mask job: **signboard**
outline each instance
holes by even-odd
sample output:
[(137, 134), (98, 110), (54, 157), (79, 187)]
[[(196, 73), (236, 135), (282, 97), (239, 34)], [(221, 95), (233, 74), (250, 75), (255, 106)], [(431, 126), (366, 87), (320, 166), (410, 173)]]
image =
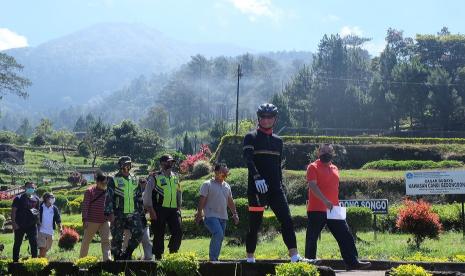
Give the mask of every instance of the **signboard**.
[(414, 172), (408, 172), (405, 174), (406, 194), (409, 195), (423, 195), (446, 194), (465, 194), (465, 171), (416, 171)]
[(353, 200), (339, 200), (339, 205), (343, 207), (365, 207), (370, 208), (373, 212), (375, 214), (387, 214), (388, 212), (388, 199), (355, 199)]

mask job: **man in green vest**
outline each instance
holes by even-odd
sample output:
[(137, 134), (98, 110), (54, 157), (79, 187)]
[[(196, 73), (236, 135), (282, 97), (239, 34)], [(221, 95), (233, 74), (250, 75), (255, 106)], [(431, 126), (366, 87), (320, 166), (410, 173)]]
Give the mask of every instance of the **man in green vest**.
[[(111, 233), (112, 237), (111, 246), (111, 250), (114, 260), (128, 260), (141, 241), (143, 233), (143, 224), (141, 218), (144, 213), (142, 198), (143, 191), (140, 187), (136, 178), (130, 174), (131, 166), (131, 158), (127, 156), (123, 156), (118, 159), (119, 172), (113, 178), (109, 178), (107, 186), (107, 193), (105, 202), (104, 215), (111, 224)], [(128, 229), (131, 233), (131, 237), (128, 243), (126, 250), (122, 251), (124, 229)]]
[(172, 156), (165, 154), (160, 159), (161, 171), (150, 175), (148, 181), (143, 197), (144, 206), (150, 215), (152, 230), (154, 234), (153, 245), (153, 252), (157, 260), (161, 259), (164, 249), (164, 239), (166, 224), (171, 234), (168, 246), (170, 254), (178, 251), (181, 244), (182, 237), (181, 220), (181, 203), (182, 199), (181, 188), (178, 176), (172, 170), (173, 166), (175, 162)]

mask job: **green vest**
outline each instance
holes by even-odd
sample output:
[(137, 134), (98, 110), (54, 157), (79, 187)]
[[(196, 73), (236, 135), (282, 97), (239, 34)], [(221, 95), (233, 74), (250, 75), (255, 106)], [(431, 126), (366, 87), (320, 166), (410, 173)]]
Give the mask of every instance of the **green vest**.
[(155, 179), (156, 181), (156, 186), (155, 190), (159, 191), (159, 192), (163, 197), (162, 207), (171, 208), (177, 208), (177, 192), (182, 190), (181, 189), (177, 175), (172, 175), (171, 177), (167, 177), (164, 175), (157, 175)]
[(127, 179), (123, 177), (114, 177), (115, 187), (115, 193), (122, 195), (124, 199), (124, 202), (123, 207), (124, 205), (123, 212), (125, 214), (130, 214), (134, 213), (135, 209), (135, 201), (134, 203), (135, 190), (138, 186), (138, 184), (136, 180), (133, 176), (129, 176)]

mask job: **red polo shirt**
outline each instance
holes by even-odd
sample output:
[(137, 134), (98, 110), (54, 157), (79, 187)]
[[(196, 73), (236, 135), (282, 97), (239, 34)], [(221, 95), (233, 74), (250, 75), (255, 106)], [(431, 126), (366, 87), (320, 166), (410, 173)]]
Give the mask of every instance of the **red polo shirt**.
[[(335, 205), (339, 204), (338, 196), (339, 190), (339, 177), (338, 168), (331, 163), (326, 164), (322, 162), (318, 159), (318, 160), (308, 165), (307, 169), (307, 173), (306, 177), (308, 182), (311, 181), (315, 181), (320, 190), (325, 197)], [(307, 211), (319, 211), (326, 212), (326, 206), (309, 188), (308, 193), (308, 200)]]

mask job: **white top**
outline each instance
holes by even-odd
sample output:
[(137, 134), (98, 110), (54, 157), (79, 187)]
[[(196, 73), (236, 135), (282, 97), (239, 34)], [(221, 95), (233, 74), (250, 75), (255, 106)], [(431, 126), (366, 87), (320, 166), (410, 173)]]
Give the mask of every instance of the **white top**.
[(53, 226), (54, 209), (52, 204), (50, 207), (45, 206), (47, 205), (46, 204), (42, 204), (43, 208), (42, 218), (42, 222), (40, 226), (40, 232), (43, 233), (50, 235), (54, 235)]

